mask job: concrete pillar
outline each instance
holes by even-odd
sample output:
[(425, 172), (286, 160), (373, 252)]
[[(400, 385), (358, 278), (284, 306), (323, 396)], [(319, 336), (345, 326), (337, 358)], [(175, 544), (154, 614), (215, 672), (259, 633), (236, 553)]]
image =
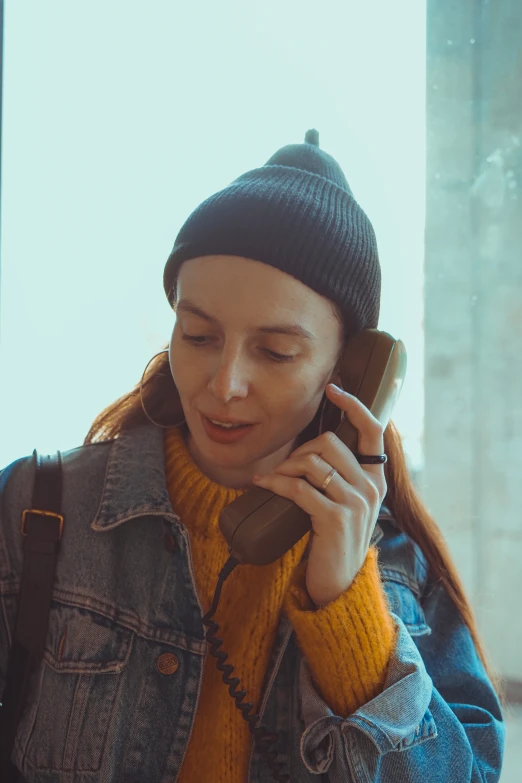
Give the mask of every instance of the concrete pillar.
[(427, 0), (427, 161), (425, 295), (425, 468), (419, 482), (421, 493), (447, 538), (478, 617), (480, 629), (496, 668), (509, 680), (522, 681), (522, 613), (518, 607), (522, 589), (522, 419), (522, 46), (522, 4), (519, 0), (451, 2), (447, 0)]

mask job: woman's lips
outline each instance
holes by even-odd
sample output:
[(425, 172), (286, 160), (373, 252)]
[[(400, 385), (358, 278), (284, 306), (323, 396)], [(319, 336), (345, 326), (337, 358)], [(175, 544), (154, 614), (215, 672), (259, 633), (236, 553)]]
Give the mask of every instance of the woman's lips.
[(236, 428), (226, 429), (213, 424), (205, 415), (200, 414), (202, 419), (203, 427), (209, 439), (216, 443), (227, 444), (233, 443), (241, 439), (251, 432), (256, 425), (254, 424), (248, 424), (240, 426)]

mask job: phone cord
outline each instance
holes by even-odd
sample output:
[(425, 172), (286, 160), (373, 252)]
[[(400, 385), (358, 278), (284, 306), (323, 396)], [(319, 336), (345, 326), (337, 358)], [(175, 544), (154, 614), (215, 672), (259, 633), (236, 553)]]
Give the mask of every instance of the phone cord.
[(206, 632), (206, 638), (209, 643), (209, 651), (217, 660), (217, 668), (223, 673), (222, 678), (224, 683), (229, 686), (230, 695), (234, 698), (237, 707), (240, 711), (261, 751), (266, 758), (274, 780), (283, 783), (290, 780), (289, 776), (280, 770), (285, 764), (276, 761), (278, 753), (269, 747), (279, 740), (279, 734), (271, 734), (261, 725), (254, 725), (261, 719), (258, 714), (248, 714), (253, 707), (252, 702), (242, 703), (247, 691), (236, 689), (240, 682), (237, 677), (230, 677), (234, 669), (233, 665), (224, 663), (228, 657), (227, 653), (219, 650), (223, 641), (215, 635), (219, 628), (218, 624), (211, 620), (216, 611), (223, 584), (230, 574), (240, 562), (231, 556), (220, 571), (210, 611), (202, 619), (203, 624), (210, 629)]

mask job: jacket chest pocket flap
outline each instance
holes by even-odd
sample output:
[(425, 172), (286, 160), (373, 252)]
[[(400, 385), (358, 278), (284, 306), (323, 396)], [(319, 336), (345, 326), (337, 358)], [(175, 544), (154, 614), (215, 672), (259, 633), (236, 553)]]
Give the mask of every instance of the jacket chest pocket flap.
[(384, 587), (389, 603), (391, 611), (401, 618), (411, 636), (431, 635), (431, 629), (426, 622), (425, 616), (418, 597), (418, 591), (407, 576), (401, 572), (390, 568), (382, 568), (381, 571), (384, 582)]
[(33, 679), (28, 708), (23, 715), (18, 734), (18, 746), (19, 760), (28, 772), (32, 769), (62, 771), (92, 772), (99, 769), (106, 746), (109, 726), (132, 645), (133, 632), (89, 610), (53, 603), (51, 611), (44, 661)]

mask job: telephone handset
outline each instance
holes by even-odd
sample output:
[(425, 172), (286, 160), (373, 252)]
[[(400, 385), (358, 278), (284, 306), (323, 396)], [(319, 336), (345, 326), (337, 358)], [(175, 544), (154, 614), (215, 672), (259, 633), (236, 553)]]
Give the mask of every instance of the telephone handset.
[[(298, 506), (288, 499), (260, 487), (253, 487), (223, 509), (219, 519), (219, 526), (229, 545), (230, 555), (242, 564), (265, 565), (273, 562), (296, 544), (311, 528), (311, 518)], [(407, 363), (405, 346), (401, 340), (395, 339), (386, 332), (375, 329), (367, 329), (360, 332), (347, 343), (340, 365), (341, 382), (344, 390), (356, 396), (386, 428), (403, 385)], [(353, 451), (357, 450), (358, 432), (344, 414), (335, 434)]]

